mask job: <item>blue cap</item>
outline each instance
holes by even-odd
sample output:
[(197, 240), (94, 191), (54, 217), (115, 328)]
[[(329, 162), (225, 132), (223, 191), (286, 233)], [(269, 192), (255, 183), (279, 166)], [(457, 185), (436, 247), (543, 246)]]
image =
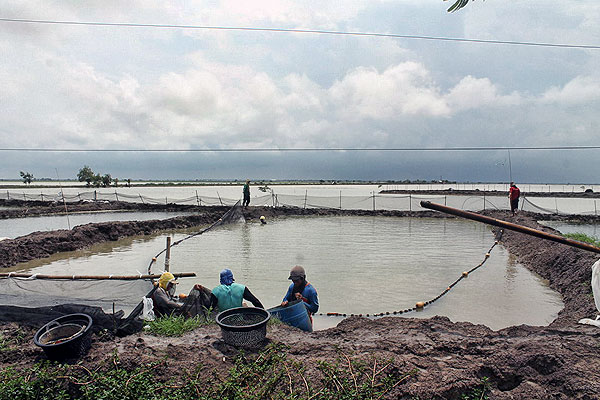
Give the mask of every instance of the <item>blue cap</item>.
[(225, 269), (220, 272), (220, 283), (226, 285), (231, 285), (234, 281), (233, 272), (229, 269)]

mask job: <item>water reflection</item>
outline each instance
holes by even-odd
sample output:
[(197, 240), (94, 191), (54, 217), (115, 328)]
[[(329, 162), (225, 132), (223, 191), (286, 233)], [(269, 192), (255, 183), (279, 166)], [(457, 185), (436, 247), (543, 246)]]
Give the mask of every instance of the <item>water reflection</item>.
[[(210, 287), (218, 285), (219, 271), (227, 266), (233, 270), (237, 282), (248, 285), (265, 306), (270, 307), (279, 304), (289, 284), (287, 279), (290, 267), (297, 264), (303, 265), (307, 271), (307, 278), (318, 290), (322, 313), (333, 312), (370, 314), (412, 308), (416, 302), (434, 298), (465, 271), (479, 264), (495, 239), (488, 226), (470, 221), (449, 219), (370, 217), (289, 217), (272, 219), (268, 224), (250, 223), (224, 226), (183, 242), (172, 249), (171, 270), (178, 272), (195, 272), (198, 276), (193, 279), (182, 279), (178, 290), (188, 292), (195, 282)], [(560, 296), (551, 290), (536, 276), (521, 266), (500, 246), (496, 246), (485, 265), (459, 283), (448, 294), (419, 313), (411, 313), (406, 316), (423, 318), (442, 314), (455, 321), (468, 321), (485, 324), (495, 329), (518, 324), (546, 325), (553, 320), (562, 307)], [(144, 270), (149, 259), (164, 247), (164, 236), (104, 244), (112, 247), (112, 251), (93, 249), (91, 253), (68, 257), (68, 262), (57, 259), (43, 266), (23, 266), (47, 273), (59, 273), (64, 269), (71, 271), (93, 271), (107, 273)], [(314, 320), (317, 328), (335, 321), (330, 318)], [(174, 233), (174, 241), (184, 238), (185, 232)], [(158, 265), (163, 265), (164, 259), (159, 258)]]

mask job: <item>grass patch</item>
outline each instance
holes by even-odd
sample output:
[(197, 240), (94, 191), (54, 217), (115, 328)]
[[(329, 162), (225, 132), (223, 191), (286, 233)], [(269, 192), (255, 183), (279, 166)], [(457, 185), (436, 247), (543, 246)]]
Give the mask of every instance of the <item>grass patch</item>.
[(32, 368), (21, 370), (10, 368), (0, 371), (0, 400), (31, 399), (133, 399), (147, 400), (176, 399), (180, 400), (193, 399), (207, 400), (212, 399), (259, 400), (273, 398), (285, 400), (325, 400), (366, 399), (377, 400), (385, 398), (396, 388), (416, 375), (415, 371), (404, 372), (399, 370), (392, 360), (384, 360), (373, 357), (369, 360), (355, 359), (340, 352), (339, 358), (333, 363), (322, 361), (309, 372), (305, 365), (287, 358), (287, 348), (282, 345), (269, 345), (258, 354), (246, 355), (242, 352), (235, 358), (233, 367), (226, 372), (210, 371), (203, 368), (200, 364), (180, 376), (166, 379), (160, 371), (161, 364), (169, 360), (132, 369), (122, 368), (116, 355), (112, 361), (93, 369), (80, 365), (65, 365), (48, 362), (39, 363)]
[(597, 247), (600, 247), (600, 239), (597, 238), (583, 233), (568, 233), (563, 235), (564, 237), (575, 240), (593, 245)]
[(191, 318), (186, 318), (183, 316), (176, 316), (173, 315), (169, 316), (163, 316), (149, 322), (148, 326), (149, 326), (148, 332), (158, 336), (166, 336), (168, 337), (181, 336), (185, 333), (195, 329), (201, 325), (207, 323), (199, 315)]
[(480, 382), (480, 384), (469, 392), (461, 395), (460, 400), (485, 400), (489, 399), (489, 395), (491, 387), (488, 377), (483, 377)]
[(5, 331), (0, 334), (0, 352), (5, 351), (13, 350), (14, 347), (19, 345), (26, 340), (26, 335), (19, 329), (13, 329), (15, 330)]

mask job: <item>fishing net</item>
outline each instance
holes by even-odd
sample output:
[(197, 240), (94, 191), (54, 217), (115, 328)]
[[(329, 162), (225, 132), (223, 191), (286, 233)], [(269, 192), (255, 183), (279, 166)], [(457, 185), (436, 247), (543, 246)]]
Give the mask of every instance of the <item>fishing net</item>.
[[(29, 317), (36, 322), (35, 326), (39, 326), (39, 322), (47, 322), (53, 318), (39, 318), (44, 315), (37, 310), (59, 309), (55, 306), (67, 304), (78, 304), (81, 308), (92, 307), (106, 313), (115, 313), (120, 310), (119, 319), (125, 314), (129, 314), (127, 318), (121, 319), (116, 324), (113, 320), (107, 325), (118, 325), (122, 331), (127, 333), (140, 329), (141, 325), (139, 321), (135, 321), (143, 308), (142, 298), (151, 296), (155, 287), (150, 279), (111, 280), (81, 279), (39, 279), (33, 274), (27, 278), (8, 276), (0, 279), (0, 315), (4, 316), (0, 321), (10, 321), (21, 322), (28, 319), (26, 310), (32, 310)], [(208, 227), (185, 237), (171, 245), (175, 246), (184, 241), (197, 236), (222, 225), (245, 221), (240, 203), (239, 201), (220, 218)], [(207, 295), (204, 291), (192, 291), (192, 295), (184, 304), (185, 315), (198, 315), (203, 313)], [(152, 274), (151, 270), (157, 257), (167, 251), (163, 249), (153, 258), (148, 267), (148, 273)], [(69, 309), (75, 312), (85, 312), (77, 309)], [(19, 307), (21, 312), (15, 312), (15, 307)], [(52, 312), (51, 316), (56, 318), (56, 313)], [(162, 270), (155, 273), (160, 274)]]

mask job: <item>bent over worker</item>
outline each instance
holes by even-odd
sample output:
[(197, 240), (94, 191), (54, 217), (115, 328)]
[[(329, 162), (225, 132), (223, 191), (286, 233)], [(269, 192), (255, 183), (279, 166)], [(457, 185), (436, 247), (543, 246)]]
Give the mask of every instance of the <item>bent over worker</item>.
[(154, 307), (154, 311), (157, 316), (169, 315), (183, 306), (183, 304), (177, 302), (174, 298), (177, 281), (171, 272), (165, 272), (160, 277), (158, 287), (152, 296), (152, 299)]
[(199, 315), (207, 316), (207, 311), (211, 304), (211, 291), (199, 284), (195, 284), (187, 296), (179, 294), (179, 300), (184, 299), (183, 303), (177, 301), (175, 294), (177, 282), (173, 274), (169, 272), (165, 272), (160, 276), (158, 286), (151, 297), (153, 304), (154, 313), (157, 317), (172, 315), (181, 315), (185, 317), (193, 317)]
[(309, 314), (309, 315), (314, 314), (318, 311), (319, 307), (318, 297), (316, 289), (306, 280), (306, 274), (304, 268), (300, 266), (295, 266), (291, 269), (289, 278), (293, 283), (290, 285), (281, 305), (286, 306), (290, 301), (297, 300), (302, 300)]
[(217, 308), (221, 312), (233, 308), (242, 306), (243, 299), (250, 301), (255, 307), (264, 308), (262, 304), (250, 291), (246, 286), (235, 282), (232, 271), (229, 269), (225, 269), (220, 272), (220, 285), (214, 288), (211, 295), (211, 308)]

